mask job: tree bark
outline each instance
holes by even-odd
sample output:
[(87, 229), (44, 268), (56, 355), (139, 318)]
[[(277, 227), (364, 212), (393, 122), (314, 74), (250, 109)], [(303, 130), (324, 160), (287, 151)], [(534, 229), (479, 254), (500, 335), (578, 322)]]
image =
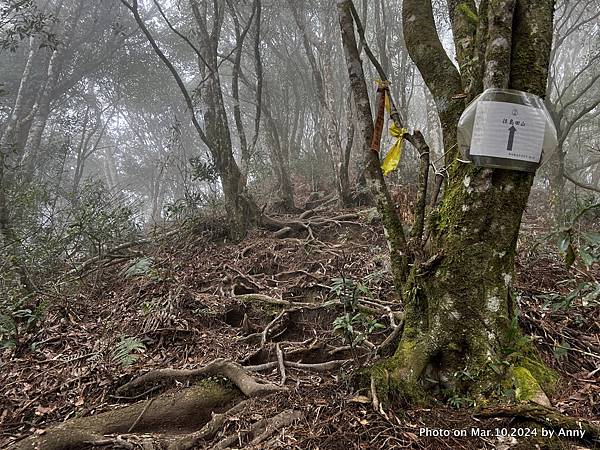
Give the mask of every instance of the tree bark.
[[(402, 297), (402, 284), (408, 269), (408, 249), (405, 234), (399, 217), (386, 185), (380, 165), (379, 154), (370, 148), (374, 133), (374, 126), (362, 64), (359, 55), (355, 35), (351, 9), (350, 0), (338, 0), (337, 6), (345, 56), (352, 94), (354, 98), (358, 132), (362, 137), (364, 148), (363, 153), (366, 159), (367, 186), (374, 196), (388, 242), (390, 252), (391, 268), (397, 290)], [(378, 94), (378, 107), (383, 108), (383, 99)]]
[[(516, 325), (515, 308), (512, 292), (516, 246), (522, 216), (526, 206), (534, 175), (523, 172), (475, 167), (457, 161), (455, 149), (455, 136), (460, 107), (451, 105), (451, 97), (460, 83), (456, 71), (439, 52), (440, 48), (429, 1), (405, 0), (403, 13), (405, 38), (411, 55), (435, 98), (443, 130), (449, 174), (449, 185), (439, 208), (430, 225), (430, 236), (426, 254), (416, 259), (409, 277), (404, 287), (406, 316), (403, 334), (394, 357), (374, 368), (374, 372), (383, 386), (403, 386), (405, 393), (418, 388), (417, 381), (421, 379), (436, 380), (435, 386), (457, 393), (489, 394), (497, 384), (499, 374), (489, 368), (491, 363), (504, 360), (505, 351), (515, 344)], [(510, 87), (542, 96), (545, 91), (552, 33), (553, 1), (517, 0), (511, 30), (512, 43), (502, 53), (496, 48), (486, 52), (485, 77), (489, 85), (502, 82), (498, 69), (510, 74), (508, 81)], [(490, 24), (511, 23), (510, 10), (502, 0), (491, 0), (490, 5)], [(527, 360), (530, 348), (521, 348), (521, 356), (512, 361), (512, 367), (502, 377), (511, 377), (515, 368), (519, 374)], [(433, 64), (436, 53), (439, 61)]]
[(278, 124), (271, 113), (271, 104), (269, 95), (265, 94), (262, 104), (263, 110), (263, 114), (266, 119), (267, 128), (266, 132), (267, 141), (269, 145), (269, 154), (277, 182), (276, 187), (281, 205), (286, 212), (293, 212), (295, 209), (293, 187), (290, 175), (290, 164), (288, 147), (283, 145), (279, 132)]

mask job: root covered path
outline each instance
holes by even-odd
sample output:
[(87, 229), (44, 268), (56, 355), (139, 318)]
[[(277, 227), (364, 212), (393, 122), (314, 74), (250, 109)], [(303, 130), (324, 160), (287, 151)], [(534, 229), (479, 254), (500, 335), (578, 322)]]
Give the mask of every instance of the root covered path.
[[(0, 373), (5, 381), (0, 388), (0, 447), (27, 448), (273, 448), (509, 448), (516, 443), (497, 436), (460, 438), (423, 435), (422, 429), (491, 429), (516, 426), (510, 417), (474, 417), (472, 411), (441, 403), (422, 407), (383, 409), (373, 401), (369, 388), (356, 392), (352, 374), (393, 350), (402, 325), (402, 308), (396, 301), (387, 267), (387, 249), (379, 225), (368, 223), (367, 214), (352, 212), (352, 224), (332, 220), (302, 235), (283, 237), (266, 231), (256, 232), (239, 245), (216, 241), (205, 228), (143, 249), (143, 253), (96, 271), (54, 295), (42, 329), (21, 334), (18, 349), (3, 350)], [(569, 311), (548, 308), (542, 294), (549, 292), (563, 293), (570, 272), (555, 270), (551, 282), (533, 261), (541, 255), (522, 252), (520, 267), (522, 326), (534, 339), (545, 360), (565, 377), (551, 403), (569, 416), (593, 418), (599, 415), (600, 389), (598, 382), (598, 308), (591, 310), (575, 298)], [(362, 320), (355, 326), (364, 335), (348, 340), (348, 328), (336, 327), (351, 312)], [(133, 277), (128, 270), (144, 257), (152, 264)], [(555, 359), (556, 345), (566, 343), (574, 350)], [(561, 262), (544, 249), (547, 266)], [(330, 217), (350, 217), (339, 211)], [(368, 332), (368, 324), (380, 324)], [(591, 448), (593, 442), (579, 442)]]

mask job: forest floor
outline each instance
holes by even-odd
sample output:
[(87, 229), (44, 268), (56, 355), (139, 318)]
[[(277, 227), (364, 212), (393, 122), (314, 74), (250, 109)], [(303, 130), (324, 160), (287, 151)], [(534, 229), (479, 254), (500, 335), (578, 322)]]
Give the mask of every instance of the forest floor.
[[(224, 241), (219, 223), (199, 224), (157, 244), (133, 249), (123, 258), (112, 259), (47, 298), (48, 308), (40, 328), (20, 335), (21, 351), (4, 350), (0, 357), (0, 447), (5, 448), (24, 436), (43, 433), (45, 428), (70, 418), (96, 414), (156, 395), (155, 390), (135, 399), (117, 396), (117, 388), (148, 369), (170, 368), (187, 369), (204, 366), (217, 358), (227, 358), (249, 367), (277, 360), (278, 352), (298, 367), (273, 365), (256, 375), (279, 385), (285, 373), (287, 390), (250, 400), (246, 409), (226, 419), (220, 432), (197, 448), (210, 448), (226, 436), (238, 436), (231, 447), (248, 448), (251, 424), (289, 409), (299, 412), (297, 420), (272, 432), (257, 448), (330, 449), (412, 448), (419, 449), (474, 449), (545, 448), (544, 440), (530, 441), (518, 436), (471, 437), (471, 429), (516, 429), (521, 426), (515, 419), (474, 417), (472, 409), (459, 407), (464, 399), (435, 403), (424, 407), (401, 407), (375, 412), (368, 391), (355, 391), (351, 375), (374, 359), (378, 347), (390, 333), (401, 307), (396, 301), (387, 267), (387, 249), (380, 225), (370, 222), (367, 212), (326, 211), (328, 218), (345, 215), (344, 220), (322, 224), (312, 234), (280, 239), (265, 231), (254, 231), (239, 245)], [(600, 310), (598, 300), (584, 295), (567, 296), (583, 282), (598, 282), (600, 270), (588, 271), (576, 266), (567, 271), (553, 243), (540, 239), (547, 228), (529, 211), (525, 218), (520, 239), (517, 269), (521, 329), (530, 336), (544, 361), (561, 375), (559, 387), (550, 397), (553, 407), (570, 416), (597, 420), (600, 415)], [(364, 311), (354, 322), (356, 330), (364, 332), (365, 341), (349, 346), (344, 334), (334, 330), (333, 322), (354, 308)], [(425, 437), (422, 429), (466, 430), (467, 437)], [(592, 448), (590, 443), (552, 439), (561, 448)], [(344, 303), (344, 287), (357, 286), (357, 303)], [(332, 371), (319, 364), (336, 360)], [(374, 318), (385, 327), (372, 327)], [(263, 337), (262, 330), (273, 321)]]

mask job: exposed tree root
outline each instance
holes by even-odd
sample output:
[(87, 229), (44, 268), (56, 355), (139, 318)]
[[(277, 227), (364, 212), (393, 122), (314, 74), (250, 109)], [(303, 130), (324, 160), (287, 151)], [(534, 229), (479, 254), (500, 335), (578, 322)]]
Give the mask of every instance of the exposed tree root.
[(304, 206), (306, 210), (303, 214), (310, 212), (314, 213), (315, 211), (319, 211), (323, 209), (328, 205), (334, 203), (338, 201), (338, 197), (335, 195), (331, 195), (323, 197), (319, 197), (313, 193), (307, 200)]
[(500, 406), (485, 408), (475, 415), (479, 417), (515, 417), (534, 421), (552, 429), (559, 430), (580, 430), (584, 432), (582, 436), (571, 436), (586, 442), (591, 442), (600, 443), (600, 425), (586, 420), (572, 418), (561, 413), (554, 409), (535, 404), (527, 403), (523, 404)]
[(217, 415), (230, 410), (231, 405), (241, 400), (242, 394), (248, 397), (255, 397), (285, 390), (284, 387), (268, 383), (261, 383), (238, 364), (228, 360), (218, 359), (197, 370), (179, 370), (167, 369), (152, 371), (135, 379), (118, 389), (119, 394), (132, 394), (153, 384), (178, 381), (188, 382), (201, 377), (221, 376), (231, 381), (237, 388), (225, 385), (215, 380), (210, 380), (182, 390), (167, 392), (147, 401), (139, 402), (123, 408), (88, 417), (74, 419), (51, 428), (17, 443), (12, 447), (17, 450), (32, 449), (55, 450), (62, 449), (79, 449), (86, 445), (108, 445), (127, 447), (126, 443), (106, 439), (106, 435), (116, 435), (134, 432), (168, 433), (178, 433), (196, 430), (204, 426), (197, 435), (189, 435), (191, 440), (200, 439), (208, 435), (221, 419)]
[[(119, 435), (127, 433), (135, 423), (135, 432), (146, 432), (167, 433), (198, 429), (211, 420), (211, 412), (221, 413), (228, 410), (232, 403), (240, 400), (241, 396), (239, 390), (217, 383), (207, 383), (193, 386), (189, 388), (163, 394), (154, 399), (133, 404), (123, 408), (110, 411), (93, 416), (73, 419), (50, 428), (16, 443), (11, 448), (15, 450), (53, 450), (80, 449), (92, 444), (107, 442), (106, 435)], [(111, 446), (117, 443), (112, 439)]]
[(279, 306), (286, 306), (309, 307), (314, 307), (315, 305), (308, 303), (300, 303), (292, 302), (285, 300), (279, 299), (262, 294), (244, 294), (240, 295), (236, 295), (235, 298), (242, 302), (256, 302)]
[[(244, 294), (236, 295), (235, 298), (242, 302), (264, 303), (277, 306), (290, 306), (299, 309), (303, 308), (314, 309), (333, 307), (341, 306), (342, 302), (338, 300), (331, 300), (320, 304), (301, 302), (293, 302), (268, 296), (263, 294)], [(389, 314), (387, 307), (374, 301), (369, 301), (359, 298), (357, 308), (360, 311), (367, 314), (376, 315)], [(390, 311), (396, 321), (404, 319), (404, 313), (397, 311)]]
[(377, 393), (376, 383), (374, 378), (372, 376), (371, 378), (370, 387), (372, 402), (373, 410), (389, 420), (389, 419), (383, 408), (383, 407), (379, 400)]
[(281, 378), (281, 385), (284, 386), (287, 378), (285, 367), (284, 355), (279, 344), (277, 344), (276, 347), (276, 351)]
[[(253, 438), (244, 448), (252, 447), (261, 443), (269, 438), (284, 427), (289, 425), (296, 421), (301, 419), (304, 415), (300, 411), (288, 409), (271, 418), (261, 420), (252, 425), (249, 433)], [(240, 437), (237, 433), (229, 436), (222, 440), (213, 447), (211, 448), (214, 450), (226, 448), (239, 441)]]
[(186, 450), (198, 447), (201, 441), (207, 441), (213, 439), (222, 428), (226, 420), (234, 415), (243, 411), (247, 406), (248, 400), (244, 400), (223, 413), (219, 414), (213, 414), (212, 419), (200, 430), (177, 439), (168, 444), (168, 450)]
[(294, 235), (307, 230), (312, 235), (312, 229), (322, 226), (331, 225), (362, 225), (357, 220), (360, 216), (354, 213), (344, 214), (329, 218), (325, 217), (310, 217), (312, 213), (305, 212), (298, 219), (290, 220), (281, 220), (265, 215), (261, 217), (262, 226), (275, 232), (275, 236), (279, 238), (286, 237), (290, 235)]
[(377, 354), (386, 357), (392, 355), (397, 347), (398, 342), (402, 333), (404, 326), (403, 322), (394, 327), (394, 329), (378, 347), (377, 350)]
[(222, 359), (218, 359), (199, 369), (188, 370), (166, 369), (153, 370), (133, 380), (119, 388), (117, 392), (121, 395), (136, 392), (150, 385), (159, 383), (188, 382), (202, 377), (213, 376), (222, 376), (228, 378), (242, 393), (248, 397), (254, 397), (282, 390), (285, 388), (268, 383), (260, 383), (253, 377), (240, 365), (231, 361)]
[[(266, 326), (261, 334), (261, 347), (265, 345), (269, 337), (275, 333), (278, 329), (284, 328), (289, 320), (289, 315), (287, 311), (283, 310)], [(278, 324), (279, 328), (275, 328)], [(279, 324), (281, 320), (282, 324)]]
[[(344, 365), (354, 361), (351, 359), (346, 359), (342, 360), (333, 360), (320, 363), (309, 364), (290, 361), (285, 361), (283, 366), (302, 370), (320, 372), (326, 372), (338, 369)], [(278, 367), (279, 363), (278, 361), (267, 362), (267, 363), (250, 366), (246, 366), (245, 368), (250, 371), (257, 372), (268, 370)]]

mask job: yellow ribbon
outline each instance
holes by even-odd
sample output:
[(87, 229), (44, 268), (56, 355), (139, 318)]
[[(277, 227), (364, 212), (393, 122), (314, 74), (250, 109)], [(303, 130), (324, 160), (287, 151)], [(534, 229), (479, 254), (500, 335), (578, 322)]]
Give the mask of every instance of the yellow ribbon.
[(409, 131), (405, 128), (399, 129), (393, 121), (389, 128), (389, 132), (392, 137), (396, 138), (396, 142), (392, 146), (386, 155), (383, 162), (381, 167), (383, 172), (384, 176), (388, 175), (391, 172), (396, 169), (400, 161), (402, 153), (402, 146), (404, 138), (403, 139), (404, 134)]
[[(403, 135), (409, 131), (405, 128), (398, 128), (393, 120), (389, 127), (389, 134), (397, 140), (395, 142), (387, 153), (381, 166), (384, 177), (397, 168), (401, 158), (402, 153)], [(388, 88), (385, 91), (385, 107), (389, 115), (391, 115), (391, 103)], [(377, 85), (380, 87), (388, 87), (388, 82), (376, 80)]]

